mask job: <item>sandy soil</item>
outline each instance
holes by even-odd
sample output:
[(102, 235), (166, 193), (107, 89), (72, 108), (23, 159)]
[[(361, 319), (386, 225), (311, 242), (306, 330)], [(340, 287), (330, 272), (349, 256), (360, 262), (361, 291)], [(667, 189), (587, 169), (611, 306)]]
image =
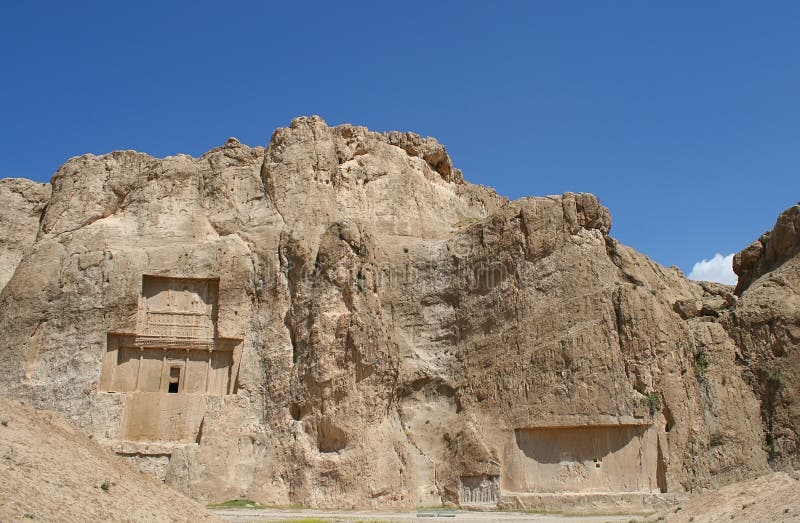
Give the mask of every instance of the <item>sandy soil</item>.
[(80, 432), (54, 413), (36, 410), (19, 401), (0, 398), (0, 521), (56, 521), (60, 522), (107, 521), (156, 522), (179, 521), (208, 522), (220, 520), (199, 504), (183, 496), (139, 471)]
[(717, 490), (706, 492), (688, 499), (668, 511), (655, 515), (647, 520), (652, 521), (666, 521), (672, 523), (710, 523), (715, 522), (738, 523), (773, 522), (800, 522), (800, 472), (787, 473), (779, 472), (748, 481), (732, 484)]

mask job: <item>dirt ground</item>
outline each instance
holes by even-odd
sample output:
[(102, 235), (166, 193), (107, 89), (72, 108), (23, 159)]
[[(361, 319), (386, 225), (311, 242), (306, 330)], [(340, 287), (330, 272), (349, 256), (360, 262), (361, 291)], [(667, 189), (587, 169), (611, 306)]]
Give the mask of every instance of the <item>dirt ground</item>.
[(717, 490), (706, 492), (688, 499), (668, 511), (653, 516), (647, 521), (666, 521), (672, 523), (713, 523), (800, 522), (800, 471), (789, 474), (782, 472), (775, 473), (752, 480), (732, 484)]
[(179, 521), (208, 522), (220, 520), (201, 505), (183, 496), (139, 471), (80, 432), (54, 413), (36, 410), (19, 401), (0, 398), (0, 521), (37, 521), (70, 522), (98, 521), (131, 522), (156, 522)]
[(452, 515), (450, 517), (429, 517), (437, 511), (426, 510), (415, 512), (340, 511), (280, 509), (258, 509), (238, 508), (236, 509), (214, 509), (215, 513), (229, 523), (283, 522), (292, 521), (307, 523), (326, 522), (398, 523), (455, 522), (531, 522), (554, 523), (596, 523), (637, 521), (636, 517), (623, 515), (605, 516), (569, 516), (546, 514), (533, 514), (513, 512), (492, 512), (444, 511)]

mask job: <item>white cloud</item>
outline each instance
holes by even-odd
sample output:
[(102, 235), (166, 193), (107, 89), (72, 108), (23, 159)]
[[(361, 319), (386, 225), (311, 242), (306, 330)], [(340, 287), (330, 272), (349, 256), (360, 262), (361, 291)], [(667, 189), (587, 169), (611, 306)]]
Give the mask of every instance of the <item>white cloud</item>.
[(734, 272), (732, 266), (734, 254), (730, 254), (726, 256), (718, 253), (710, 260), (703, 259), (702, 261), (695, 263), (691, 272), (688, 277), (693, 280), (697, 280), (717, 282), (732, 285), (736, 285), (738, 278)]

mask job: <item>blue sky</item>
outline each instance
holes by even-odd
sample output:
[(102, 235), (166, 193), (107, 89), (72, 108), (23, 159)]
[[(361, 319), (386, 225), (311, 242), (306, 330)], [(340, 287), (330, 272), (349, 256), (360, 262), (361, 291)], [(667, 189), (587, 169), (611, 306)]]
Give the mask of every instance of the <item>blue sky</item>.
[(272, 131), (298, 115), (319, 114), (330, 124), (350, 122), (379, 130), (411, 130), (440, 139), (469, 181), (490, 185), (509, 198), (577, 191), (594, 192), (613, 213), (613, 235), (665, 265), (677, 265), (687, 274), (698, 260), (736, 252), (772, 226), (779, 212), (800, 199), (800, 1), (563, 1), (509, 2), (161, 2), (8, 2), (0, 18), (0, 176), (47, 180), (62, 162), (74, 155), (132, 148), (160, 156), (184, 152), (197, 155), (233, 136), (250, 145), (267, 144)]

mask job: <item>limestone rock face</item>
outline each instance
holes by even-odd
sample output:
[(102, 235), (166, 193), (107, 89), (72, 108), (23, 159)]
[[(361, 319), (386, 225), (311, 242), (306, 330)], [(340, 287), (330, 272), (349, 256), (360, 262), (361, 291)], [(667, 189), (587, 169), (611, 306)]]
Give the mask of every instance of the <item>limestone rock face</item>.
[(3, 225), (0, 229), (0, 291), (10, 279), (26, 250), (32, 246), (36, 238), (39, 227), (39, 220), (50, 195), (49, 184), (42, 184), (23, 179), (6, 178), (0, 180), (0, 221)]
[(800, 253), (800, 203), (782, 212), (773, 229), (763, 235), (744, 250), (734, 256), (734, 270), (739, 277), (739, 281), (736, 289), (738, 294), (743, 293), (761, 276), (774, 270)]
[(70, 159), (57, 171), (33, 242), (0, 295), (0, 382), (6, 394), (24, 397), (65, 414), (86, 433), (184, 493), (203, 501), (238, 499), (322, 507), (407, 507), (445, 503), (473, 506), (543, 507), (562, 492), (607, 493), (624, 503), (645, 494), (690, 491), (752, 477), (768, 471), (760, 390), (744, 379), (738, 310), (752, 288), (738, 300), (729, 287), (688, 281), (678, 270), (664, 268), (610, 237), (611, 214), (589, 193), (507, 200), (487, 188), (466, 183), (439, 142), (407, 133), (380, 134), (349, 125), (331, 127), (311, 116), (274, 132), (267, 148), (250, 148), (234, 140), (197, 158), (178, 156), (161, 159), (130, 151)]
[(740, 349), (741, 367), (746, 378), (761, 401), (761, 412), (765, 433), (765, 445), (775, 466), (788, 469), (800, 467), (800, 350), (800, 203), (784, 211), (778, 218), (774, 228), (734, 257), (734, 269), (740, 277), (736, 292), (740, 295), (735, 313), (724, 319), (726, 326), (734, 335)]

